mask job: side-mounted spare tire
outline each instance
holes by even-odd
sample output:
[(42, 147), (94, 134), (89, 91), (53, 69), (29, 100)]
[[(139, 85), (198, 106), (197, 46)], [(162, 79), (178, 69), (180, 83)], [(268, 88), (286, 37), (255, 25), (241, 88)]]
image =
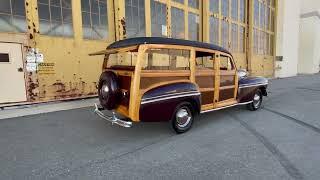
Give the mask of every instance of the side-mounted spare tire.
[(98, 92), (100, 104), (106, 109), (111, 110), (115, 109), (118, 106), (121, 99), (121, 92), (117, 75), (114, 72), (110, 71), (106, 71), (101, 74), (98, 87)]

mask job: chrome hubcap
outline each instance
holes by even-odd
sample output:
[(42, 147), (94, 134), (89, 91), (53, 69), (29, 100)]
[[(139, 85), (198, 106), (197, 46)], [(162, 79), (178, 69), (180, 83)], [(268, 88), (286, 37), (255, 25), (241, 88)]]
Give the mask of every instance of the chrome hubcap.
[(258, 108), (260, 105), (261, 101), (261, 97), (257, 92), (254, 96), (253, 100), (253, 104), (255, 108)]
[(191, 115), (190, 113), (187, 109), (183, 108), (181, 108), (176, 114), (177, 125), (182, 128), (186, 127), (189, 123), (191, 119)]

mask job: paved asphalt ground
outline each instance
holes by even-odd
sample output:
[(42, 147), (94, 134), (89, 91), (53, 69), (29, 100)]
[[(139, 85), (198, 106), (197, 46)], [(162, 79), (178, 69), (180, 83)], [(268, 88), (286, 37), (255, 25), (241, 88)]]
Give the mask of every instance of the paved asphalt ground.
[(138, 124), (129, 129), (113, 126), (96, 117), (90, 108), (85, 108), (30, 116), (17, 118), (0, 120), (0, 179), (8, 180), (13, 179), (173, 179), (241, 179), (245, 180), (256, 179), (312, 179), (316, 180), (320, 179), (320, 74), (311, 76), (302, 76), (286, 79), (272, 80), (270, 84), (269, 95), (265, 100), (263, 109), (256, 112), (247, 111), (244, 107), (237, 107), (201, 115), (195, 123), (193, 129), (186, 134), (176, 135), (171, 131), (166, 123)]

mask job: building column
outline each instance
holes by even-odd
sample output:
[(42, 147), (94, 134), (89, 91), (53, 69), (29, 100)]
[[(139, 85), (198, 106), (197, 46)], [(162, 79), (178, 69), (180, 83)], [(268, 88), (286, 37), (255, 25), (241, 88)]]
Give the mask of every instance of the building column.
[(280, 78), (285, 77), (296, 76), (298, 72), (299, 47), (299, 31), (300, 9), (300, 0), (278, 0), (277, 24), (276, 28), (277, 27), (276, 31), (277, 35), (276, 40), (276, 49), (275, 72), (275, 76)]

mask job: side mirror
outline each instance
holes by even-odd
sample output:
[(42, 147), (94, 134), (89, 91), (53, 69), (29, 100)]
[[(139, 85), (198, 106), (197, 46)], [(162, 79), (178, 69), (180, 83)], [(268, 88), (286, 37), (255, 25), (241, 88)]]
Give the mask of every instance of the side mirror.
[(241, 78), (244, 78), (248, 76), (248, 73), (246, 69), (242, 69), (238, 70), (237, 74), (238, 72), (238, 76), (241, 80)]

